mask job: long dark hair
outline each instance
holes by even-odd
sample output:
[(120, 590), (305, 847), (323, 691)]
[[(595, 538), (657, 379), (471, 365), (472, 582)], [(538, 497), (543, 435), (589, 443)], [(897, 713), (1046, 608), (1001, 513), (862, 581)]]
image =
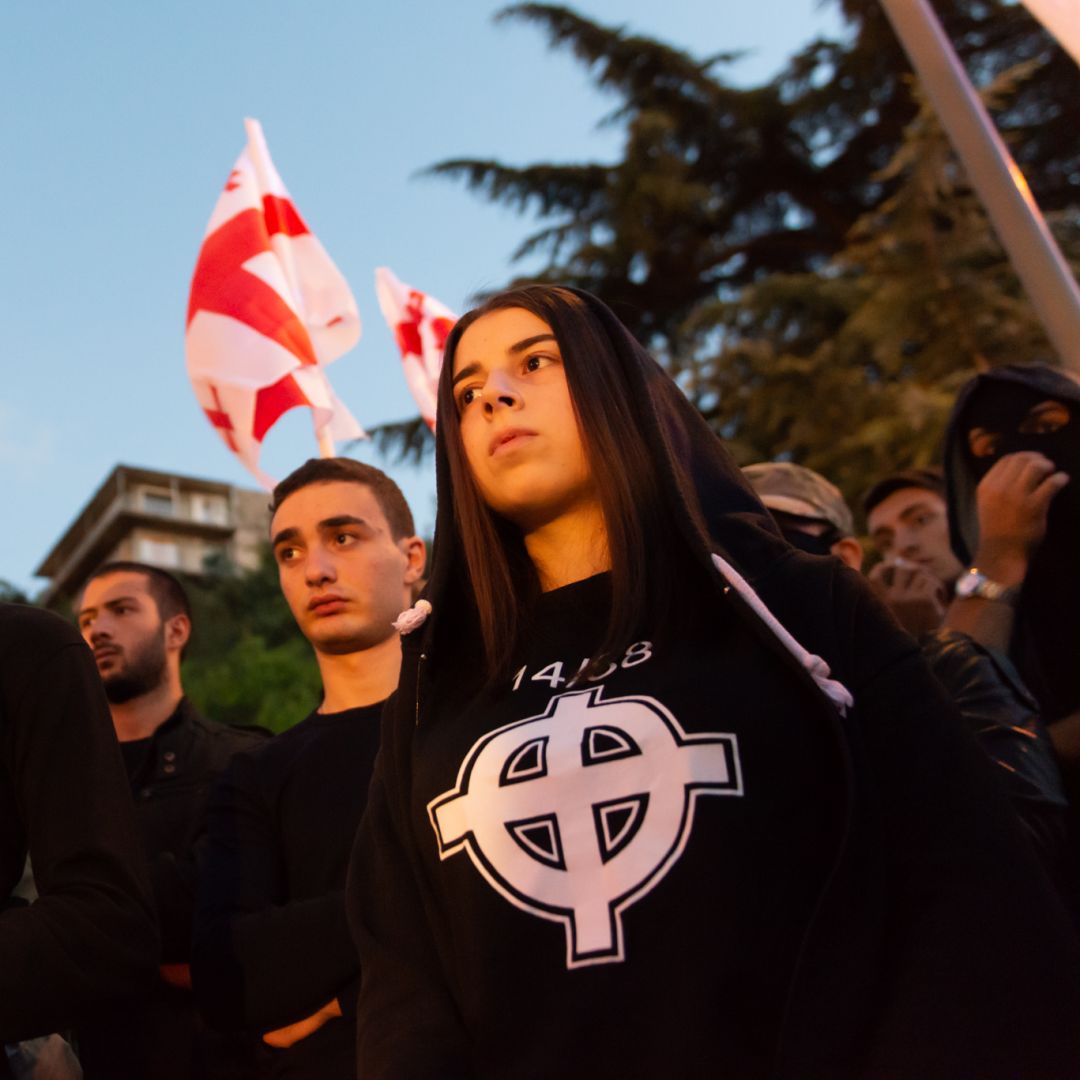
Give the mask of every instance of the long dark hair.
[[(570, 395), (602, 509), (611, 561), (611, 604), (607, 629), (587, 671), (594, 674), (644, 626), (656, 637), (664, 637), (677, 607), (691, 603), (698, 570), (687, 541), (676, 525), (662, 486), (660, 470), (642, 434), (645, 419), (641, 402), (635, 400), (610, 333), (595, 309), (601, 302), (560, 286), (528, 285), (498, 293), (462, 317), (448, 336), (438, 393), (438, 438), (445, 450), (453, 493), (453, 520), (471, 587), (490, 681), (508, 673), (525, 616), (540, 593), (539, 581), (519, 529), (486, 506), (465, 457), (452, 385), (455, 351), (465, 330), (484, 315), (508, 308), (523, 308), (546, 322), (552, 329), (562, 353)], [(608, 312), (616, 331), (625, 334), (624, 349), (641, 349)]]

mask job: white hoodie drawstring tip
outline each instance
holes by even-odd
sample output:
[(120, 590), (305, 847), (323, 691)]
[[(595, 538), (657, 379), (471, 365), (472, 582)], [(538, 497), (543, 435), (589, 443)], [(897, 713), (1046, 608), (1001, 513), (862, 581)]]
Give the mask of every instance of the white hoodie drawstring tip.
[(410, 633), (423, 625), (432, 610), (432, 604), (427, 599), (419, 599), (414, 606), (402, 612), (391, 625), (396, 630), (402, 635)]

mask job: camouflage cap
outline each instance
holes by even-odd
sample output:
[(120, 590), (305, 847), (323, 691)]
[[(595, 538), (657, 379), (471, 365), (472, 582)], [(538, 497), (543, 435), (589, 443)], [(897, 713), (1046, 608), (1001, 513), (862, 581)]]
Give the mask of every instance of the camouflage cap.
[(854, 522), (852, 513), (839, 489), (818, 473), (797, 464), (780, 462), (765, 462), (744, 467), (743, 472), (766, 507), (771, 510), (830, 523), (845, 536), (854, 536)]

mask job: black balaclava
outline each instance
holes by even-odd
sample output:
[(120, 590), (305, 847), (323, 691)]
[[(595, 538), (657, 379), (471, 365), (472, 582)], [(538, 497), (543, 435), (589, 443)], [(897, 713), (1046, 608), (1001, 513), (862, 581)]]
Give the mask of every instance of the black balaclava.
[(820, 535), (813, 535), (797, 529), (781, 526), (781, 532), (785, 539), (794, 547), (808, 554), (824, 557), (832, 555), (832, 546), (841, 537), (836, 534), (828, 533)]
[[(808, 554), (820, 556), (832, 556), (832, 546), (844, 538), (844, 534), (836, 525), (823, 519), (807, 515), (802, 515), (771, 509), (771, 513), (785, 540), (794, 547)], [(815, 531), (809, 531), (805, 526), (810, 526)]]
[[(1031, 558), (1019, 601), (1011, 655), (1040, 703), (1046, 719), (1052, 722), (1080, 708), (1080, 566), (1076, 560), (1080, 543), (1080, 385), (1056, 369), (1040, 366), (1012, 365), (975, 378), (960, 394), (947, 434), (946, 462), (952, 546), (964, 563), (969, 563), (978, 545), (975, 486), (1002, 456), (1023, 451), (1038, 451), (1073, 478), (1051, 503), (1046, 537)], [(1069, 411), (1069, 422), (1056, 431), (1043, 434), (1023, 433), (1018, 429), (1032, 407), (1046, 401), (1057, 401)], [(977, 458), (970, 448), (968, 433), (977, 426), (997, 435), (993, 454)]]

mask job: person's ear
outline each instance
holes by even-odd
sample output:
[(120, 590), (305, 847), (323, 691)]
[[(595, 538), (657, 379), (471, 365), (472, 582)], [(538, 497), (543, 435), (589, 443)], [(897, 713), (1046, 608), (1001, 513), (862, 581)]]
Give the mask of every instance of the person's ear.
[(411, 585), (420, 579), (424, 572), (426, 561), (426, 545), (420, 537), (415, 536), (403, 538), (398, 541), (399, 548), (406, 557), (407, 561), (403, 584)]
[(831, 546), (830, 552), (837, 557), (849, 567), (857, 572), (861, 572), (864, 555), (861, 543), (855, 537), (843, 537)]
[(165, 642), (167, 649), (181, 651), (187, 644), (191, 635), (192, 626), (190, 618), (185, 614), (181, 613), (173, 616), (165, 621), (164, 627), (165, 631)]

